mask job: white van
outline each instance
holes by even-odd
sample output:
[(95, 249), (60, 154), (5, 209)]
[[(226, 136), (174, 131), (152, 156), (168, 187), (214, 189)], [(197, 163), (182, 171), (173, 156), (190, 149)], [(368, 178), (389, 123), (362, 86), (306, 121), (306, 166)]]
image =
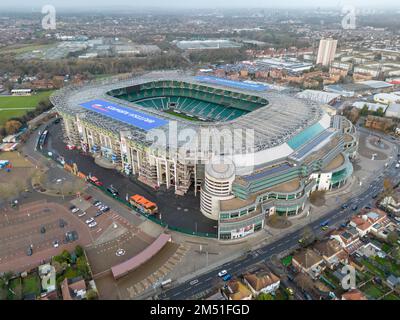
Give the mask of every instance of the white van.
[(172, 282), (172, 279), (168, 279), (166, 280), (162, 282), (161, 281), (161, 286), (162, 288), (166, 288), (170, 286)]

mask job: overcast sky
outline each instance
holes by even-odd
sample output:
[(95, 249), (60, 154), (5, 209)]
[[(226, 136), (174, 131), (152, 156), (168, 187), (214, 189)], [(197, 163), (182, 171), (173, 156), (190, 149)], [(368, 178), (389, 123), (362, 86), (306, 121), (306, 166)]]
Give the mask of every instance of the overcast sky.
[(229, 8), (240, 7), (244, 7), (248, 8), (255, 7), (294, 7), (340, 7), (349, 4), (359, 7), (371, 6), (392, 8), (395, 7), (400, 7), (399, 0), (278, 0), (211, 0), (27, 0), (14, 0), (8, 1), (4, 0), (0, 0), (0, 8), (10, 8), (14, 7), (38, 10), (45, 4), (50, 4), (60, 8), (71, 8), (71, 9), (104, 7), (119, 7), (128, 6), (132, 8), (137, 7), (146, 7), (169, 8), (175, 7), (188, 8), (208, 8), (225, 7)]
[(299, 7), (303, 6), (308, 7), (340, 7), (347, 4), (351, 4), (359, 7), (363, 6), (396, 7), (400, 7), (399, 0), (309, 0), (281, 0), (277, 1), (265, 0), (28, 0), (18, 0), (6, 1), (0, 0), (0, 7), (19, 7), (23, 7), (29, 9), (34, 8), (38, 8), (46, 4), (51, 4), (57, 7), (69, 8), (90, 7), (95, 8), (99, 6), (105, 6), (109, 7), (114, 6), (145, 7), (157, 7), (161, 8), (182, 7), (204, 8), (205, 7), (213, 8), (218, 7), (275, 7), (279, 6), (290, 7)]

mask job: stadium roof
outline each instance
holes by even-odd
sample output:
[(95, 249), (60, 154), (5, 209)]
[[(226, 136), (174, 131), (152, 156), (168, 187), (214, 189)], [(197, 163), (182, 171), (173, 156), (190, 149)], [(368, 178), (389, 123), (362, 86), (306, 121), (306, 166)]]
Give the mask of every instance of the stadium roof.
[(340, 97), (341, 97), (341, 95), (337, 93), (328, 92), (316, 90), (305, 90), (301, 92), (300, 92), (296, 95), (297, 97), (302, 99), (306, 99), (319, 103), (328, 104), (334, 100)]
[[(51, 99), (56, 108), (65, 113), (74, 115), (78, 114), (79, 119), (85, 120), (105, 129), (113, 131), (117, 134), (121, 131), (128, 131), (126, 138), (154, 145), (153, 141), (149, 141), (146, 131), (152, 133), (155, 128), (163, 130), (168, 138), (170, 128), (167, 124), (172, 120), (177, 121), (177, 132), (188, 128), (199, 133), (203, 127), (220, 130), (229, 129), (236, 138), (240, 133), (234, 129), (254, 130), (254, 134), (246, 139), (246, 143), (251, 145), (255, 152), (264, 151), (260, 156), (259, 162), (287, 156), (294, 151), (286, 142), (300, 134), (309, 127), (317, 123), (324, 129), (330, 127), (330, 117), (324, 113), (319, 104), (308, 100), (301, 100), (291, 96), (280, 94), (272, 90), (264, 91), (250, 91), (243, 82), (239, 82), (236, 88), (228, 88), (221, 82), (206, 85), (210, 87), (264, 98), (269, 101), (267, 105), (228, 122), (195, 122), (173, 116), (162, 111), (143, 107), (137, 104), (113, 97), (106, 94), (111, 90), (132, 86), (152, 81), (167, 80), (182, 81), (188, 83), (205, 85), (192, 75), (178, 71), (157, 71), (126, 79), (104, 79), (86, 86), (74, 87), (67, 87), (55, 93)], [(114, 114), (107, 116), (103, 113), (85, 108), (85, 104), (94, 100), (106, 101), (109, 105), (117, 105), (123, 112), (127, 109), (135, 114), (144, 115), (150, 119), (156, 119), (157, 126), (153, 128), (143, 128), (136, 123), (128, 123)], [(235, 160), (245, 163), (249, 160), (245, 157)], [(168, 148), (176, 148), (180, 146), (169, 143)], [(311, 139), (316, 135), (312, 134), (307, 138)], [(243, 152), (248, 146), (241, 146)], [(179, 142), (181, 144), (187, 144), (187, 141)], [(274, 148), (273, 153), (270, 148)]]

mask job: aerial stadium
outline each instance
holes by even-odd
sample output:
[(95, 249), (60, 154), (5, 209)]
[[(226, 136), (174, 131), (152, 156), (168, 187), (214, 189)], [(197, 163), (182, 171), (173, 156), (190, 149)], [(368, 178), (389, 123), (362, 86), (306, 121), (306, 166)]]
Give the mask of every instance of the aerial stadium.
[[(316, 103), (277, 92), (260, 83), (234, 81), (210, 76), (197, 76), (179, 71), (164, 71), (144, 74), (129, 78), (106, 80), (82, 87), (69, 87), (56, 92), (51, 99), (57, 111), (63, 119), (64, 134), (69, 143), (81, 148), (95, 157), (107, 161), (123, 174), (135, 176), (139, 181), (156, 188), (162, 186), (174, 189), (176, 194), (183, 197), (191, 189), (199, 199), (201, 214), (218, 222), (218, 240), (232, 240), (247, 236), (263, 229), (267, 217), (274, 214), (288, 216), (299, 215), (307, 210), (310, 193), (316, 190), (329, 190), (342, 188), (353, 174), (352, 160), (357, 154), (358, 140), (355, 128), (346, 118), (326, 112), (324, 107)], [(232, 139), (229, 148), (225, 148), (227, 135)], [(214, 138), (224, 131), (223, 140)]]

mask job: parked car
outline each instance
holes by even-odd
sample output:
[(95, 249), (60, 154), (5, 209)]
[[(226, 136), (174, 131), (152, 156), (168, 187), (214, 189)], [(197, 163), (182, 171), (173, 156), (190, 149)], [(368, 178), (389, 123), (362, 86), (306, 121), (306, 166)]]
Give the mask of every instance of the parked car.
[(348, 204), (342, 204), (341, 208), (343, 209), (347, 209), (348, 208)]
[(29, 246), (26, 253), (29, 257), (30, 256), (34, 253), (33, 252), (31, 245), (30, 248)]
[(58, 248), (59, 247), (59, 243), (58, 240), (54, 240), (53, 242), (53, 246), (54, 248)]
[(97, 217), (103, 214), (103, 211), (98, 210), (95, 215), (94, 217)]
[(107, 212), (111, 209), (107, 206), (106, 208), (101, 211), (106, 212)]
[(89, 224), (93, 222), (94, 220), (94, 218), (92, 217), (88, 219), (84, 222), (87, 224)]
[(75, 231), (70, 231), (65, 233), (65, 243), (72, 242), (78, 239), (78, 233)]
[(114, 196), (118, 196), (119, 194), (118, 190), (114, 187), (111, 185), (111, 186), (107, 188), (107, 191), (113, 195)]
[(93, 203), (94, 207), (95, 206), (101, 202), (99, 200), (95, 200)]
[(79, 212), (78, 217), (82, 217), (82, 216), (86, 215), (86, 211), (84, 211), (80, 213)]
[(73, 205), (68, 208), (71, 210), (71, 211), (77, 207)]
[(59, 222), (59, 226), (60, 228), (64, 228), (66, 224), (66, 222), (62, 219), (60, 219)]
[(76, 146), (72, 145), (68, 145), (70, 144), (66, 145), (65, 149), (66, 148), (68, 150), (75, 150), (76, 148)]
[(354, 212), (355, 211), (358, 209), (358, 205), (354, 204), (354, 206), (353, 204), (351, 208)]
[(41, 226), (40, 231), (40, 233), (44, 234), (46, 232), (46, 228), (43, 226)]
[(88, 224), (89, 229), (90, 228), (94, 228), (93, 227), (97, 226), (97, 222), (95, 221), (93, 222)]
[(81, 209), (77, 208), (75, 208), (70, 211), (73, 213), (75, 213), (79, 211)]

